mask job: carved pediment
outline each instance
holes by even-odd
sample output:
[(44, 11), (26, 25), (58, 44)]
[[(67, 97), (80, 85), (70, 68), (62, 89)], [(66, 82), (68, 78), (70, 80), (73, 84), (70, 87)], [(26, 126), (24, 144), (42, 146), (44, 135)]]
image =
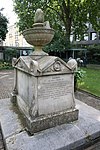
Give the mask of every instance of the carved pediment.
[(17, 69), (22, 69), (27, 72), (30, 73), (35, 74), (33, 75), (38, 75), (39, 73), (37, 72), (41, 72), (39, 68), (38, 62), (34, 60), (29, 56), (21, 56), (16, 62), (14, 65), (14, 67), (19, 68)]
[[(29, 70), (29, 62), (30, 60), (26, 56), (24, 57), (24, 56), (19, 58), (15, 64), (14, 66), (18, 68), (26, 70), (26, 71)], [(25, 61), (26, 59), (27, 61)], [(26, 57), (26, 58), (25, 57)]]
[(61, 59), (57, 57), (53, 56), (46, 56), (44, 57), (40, 60), (39, 60), (38, 64), (39, 62), (39, 66), (43, 74), (44, 73), (55, 73), (53, 74), (57, 73), (61, 73), (63, 72), (67, 73), (71, 73), (71, 70), (69, 66), (66, 65), (68, 64)]
[(30, 56), (21, 56), (14, 65), (16, 67), (20, 69), (22, 69), (31, 73), (35, 75), (48, 74), (48, 75), (51, 74), (68, 73), (71, 73), (72, 72), (71, 68), (67, 65), (67, 63), (63, 61), (63, 60), (58, 57), (52, 56), (45, 56), (37, 60), (37, 61), (32, 59)]

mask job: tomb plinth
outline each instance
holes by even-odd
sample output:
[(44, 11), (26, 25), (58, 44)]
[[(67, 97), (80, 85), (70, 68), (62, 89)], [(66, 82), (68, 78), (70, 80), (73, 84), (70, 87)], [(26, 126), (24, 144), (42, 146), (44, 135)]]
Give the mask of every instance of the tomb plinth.
[[(28, 131), (32, 134), (39, 131), (43, 130), (62, 124), (74, 121), (78, 119), (78, 111), (75, 107), (74, 88), (74, 72), (72, 68), (60, 58), (54, 56), (50, 56), (44, 52), (42, 51), (42, 47), (48, 43), (52, 40), (54, 34), (54, 30), (50, 28), (51, 27), (47, 24), (43, 23), (39, 23), (39, 29), (37, 24), (37, 21), (31, 30), (35, 32), (34, 33), (27, 30), (23, 32), (26, 39), (31, 45), (31, 40), (33, 45), (35, 45), (36, 48), (32, 55), (28, 56), (21, 56), (16, 62), (14, 59), (13, 63), (15, 70), (15, 83), (14, 90), (12, 94), (12, 102), (18, 103), (17, 104), (19, 109), (22, 113), (26, 121), (26, 127)], [(41, 32), (40, 28), (44, 30), (41, 30), (45, 32)], [(40, 40), (40, 44), (38, 44), (39, 42)], [(36, 28), (36, 33), (35, 31)], [(41, 34), (40, 36), (38, 35)]]

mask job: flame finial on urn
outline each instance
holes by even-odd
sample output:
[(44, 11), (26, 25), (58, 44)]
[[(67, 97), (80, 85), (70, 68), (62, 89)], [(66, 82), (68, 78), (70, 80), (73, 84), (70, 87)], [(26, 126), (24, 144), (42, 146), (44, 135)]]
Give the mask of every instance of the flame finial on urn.
[(44, 14), (42, 10), (41, 9), (37, 9), (34, 17), (34, 23), (44, 23)]

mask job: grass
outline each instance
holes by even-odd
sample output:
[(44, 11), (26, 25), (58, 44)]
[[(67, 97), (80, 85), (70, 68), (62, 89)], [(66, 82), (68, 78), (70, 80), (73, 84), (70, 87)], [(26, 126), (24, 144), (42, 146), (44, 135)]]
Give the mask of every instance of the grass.
[(97, 71), (96, 69), (82, 68), (82, 70), (86, 71), (86, 73), (83, 79), (81, 80), (83, 81), (78, 83), (78, 88), (81, 89), (82, 89), (91, 93), (97, 96), (100, 96), (100, 70), (98, 69)]

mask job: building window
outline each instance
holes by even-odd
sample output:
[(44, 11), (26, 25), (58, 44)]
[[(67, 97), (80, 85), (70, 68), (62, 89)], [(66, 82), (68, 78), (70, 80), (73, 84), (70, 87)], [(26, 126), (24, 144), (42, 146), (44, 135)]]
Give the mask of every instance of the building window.
[(94, 32), (92, 34), (92, 40), (96, 40), (97, 38), (97, 34), (98, 33)]
[(18, 47), (19, 47), (19, 43), (17, 42), (15, 42), (15, 46)]
[(18, 35), (15, 35), (15, 40), (18, 40)]
[(9, 34), (9, 38), (12, 38), (12, 34)]
[(15, 32), (15, 40), (18, 41), (18, 32)]

